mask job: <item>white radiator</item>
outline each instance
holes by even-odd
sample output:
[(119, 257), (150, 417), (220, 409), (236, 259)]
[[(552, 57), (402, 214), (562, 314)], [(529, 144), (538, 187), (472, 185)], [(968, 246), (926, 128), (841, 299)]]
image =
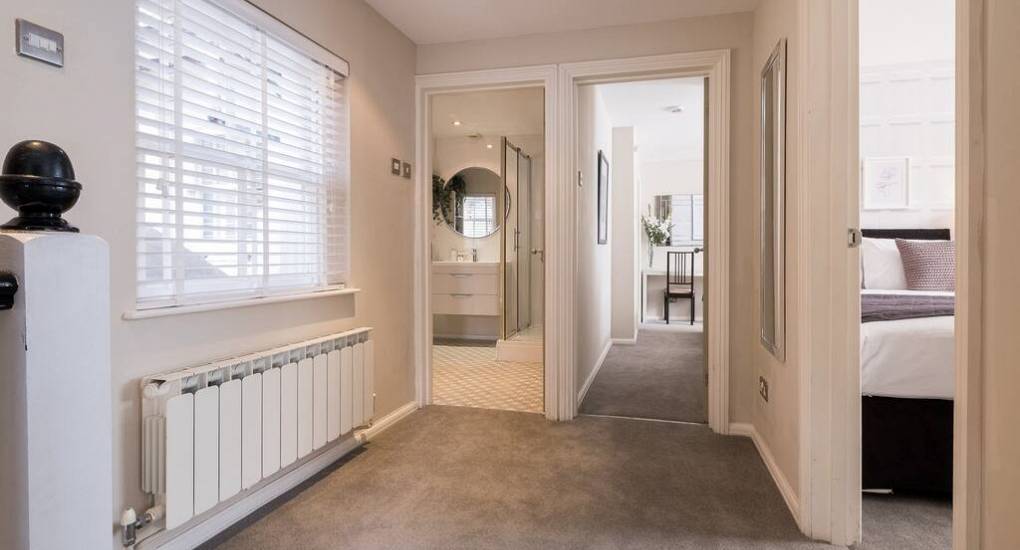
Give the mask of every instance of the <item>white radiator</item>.
[(143, 378), (143, 448), (142, 487), (165, 507), (165, 528), (174, 528), (281, 471), (287, 470), (322, 448), (371, 421), (374, 410), (374, 355), (370, 328), (361, 328), (261, 352)]

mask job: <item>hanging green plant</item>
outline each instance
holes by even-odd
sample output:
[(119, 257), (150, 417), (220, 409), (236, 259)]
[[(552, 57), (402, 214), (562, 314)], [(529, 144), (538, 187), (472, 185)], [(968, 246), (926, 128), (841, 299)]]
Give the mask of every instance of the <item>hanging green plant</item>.
[(466, 184), (463, 178), (459, 174), (454, 176), (448, 186), (445, 180), (438, 175), (434, 174), (432, 178), (432, 198), (433, 196), (432, 209), (433, 219), (436, 224), (445, 222), (452, 223), (455, 218), (454, 211), (456, 197), (458, 193), (463, 194), (466, 190)]

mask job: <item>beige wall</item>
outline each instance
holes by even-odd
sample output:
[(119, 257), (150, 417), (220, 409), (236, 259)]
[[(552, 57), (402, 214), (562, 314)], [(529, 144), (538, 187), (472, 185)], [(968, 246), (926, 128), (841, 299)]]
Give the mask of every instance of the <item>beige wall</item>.
[[(602, 352), (610, 342), (612, 317), (611, 294), (612, 250), (609, 243), (597, 245), (597, 214), (598, 152), (602, 150), (608, 158), (609, 166), (613, 166), (611, 121), (597, 86), (582, 86), (578, 95), (578, 166), (584, 185), (578, 190), (577, 203), (577, 276), (575, 280), (576, 328), (576, 379), (579, 389), (595, 368)], [(612, 200), (608, 217), (610, 240), (613, 233)]]
[[(760, 219), (758, 209), (753, 207), (751, 237), (754, 249), (751, 261), (753, 267), (753, 310), (754, 328), (741, 344), (753, 350), (754, 372), (752, 383), (757, 387), (758, 376), (764, 376), (769, 382), (769, 401), (765, 402), (755, 391), (750, 397), (753, 401), (753, 424), (773, 455), (779, 468), (794, 491), (798, 492), (799, 480), (799, 419), (798, 364), (795, 352), (798, 348), (798, 315), (796, 267), (797, 242), (800, 235), (798, 219), (791, 215), (794, 211), (788, 208), (786, 250), (786, 361), (779, 363), (761, 344), (757, 331), (760, 315), (757, 299), (760, 288), (760, 258), (756, 251), (760, 241), (757, 229)], [(784, 37), (788, 39), (787, 73), (786, 164), (787, 205), (796, 204), (799, 188), (796, 168), (800, 152), (798, 118), (797, 78), (801, 71), (796, 62), (800, 45), (797, 29), (798, 0), (767, 0), (759, 5), (754, 18), (754, 45), (753, 66), (749, 69), (756, 86), (763, 67), (779, 40)], [(760, 102), (755, 93), (751, 100), (754, 115), (743, 120), (744, 131), (754, 136), (755, 152), (760, 148), (759, 124)], [(759, 167), (757, 154), (754, 161), (752, 193), (746, 200), (757, 206)]]
[[(257, 3), (351, 61), (353, 246), (352, 283), (364, 291), (355, 297), (339, 297), (135, 321), (123, 321), (120, 316), (134, 307), (135, 183), (133, 112), (133, 39), (134, 1), (81, 2), (70, 0), (0, 3), (0, 28), (12, 31), (15, 17), (23, 17), (66, 34), (66, 67), (54, 68), (16, 56), (9, 46), (0, 53), (2, 121), (0, 128), (0, 149), (28, 137), (52, 141), (67, 149), (84, 189), (80, 203), (67, 217), (84, 232), (96, 234), (110, 242), (111, 258), (115, 510), (111, 510), (111, 526), (123, 506), (145, 507), (146, 502), (139, 488), (139, 377), (241, 352), (256, 350), (367, 324), (376, 327), (378, 414), (385, 414), (413, 399), (411, 293), (412, 183), (388, 173), (389, 157), (413, 157), (415, 45), (360, 0), (261, 0)], [(7, 217), (11, 210), (0, 206), (0, 216)]]
[(610, 243), (612, 250), (612, 338), (617, 339), (633, 339), (636, 335), (639, 318), (639, 265), (638, 261), (639, 226), (637, 198), (637, 186), (635, 158), (635, 127), (617, 127), (612, 129), (612, 157), (614, 161), (611, 166), (610, 192), (613, 221)]
[[(983, 461), (981, 512), (982, 549), (1017, 548), (1020, 544), (1020, 522), (1016, 521), (1016, 500), (1020, 490), (1020, 440), (1017, 429), (1020, 422), (1020, 403), (1015, 396), (1020, 384), (1020, 371), (1017, 360), (1020, 355), (1020, 341), (1017, 337), (1020, 291), (1016, 283), (1020, 275), (1020, 255), (1016, 243), (1020, 227), (1020, 218), (1016, 214), (1020, 199), (1020, 125), (1020, 108), (1016, 100), (1016, 90), (1020, 89), (1020, 68), (1015, 60), (1020, 47), (1020, 4), (1013, 0), (984, 0), (985, 58), (985, 131), (983, 136), (972, 136), (972, 152), (980, 154), (980, 140), (985, 140), (985, 176), (983, 198), (985, 217), (982, 229), (979, 217), (967, 229), (983, 237), (983, 250), (976, 250), (976, 257), (984, 257), (982, 309), (983, 339), (980, 351), (983, 363), (983, 409), (979, 422), (982, 427)], [(978, 52), (972, 52), (969, 61), (973, 63)], [(970, 116), (982, 116), (975, 111)]]
[(750, 342), (753, 335), (752, 320), (748, 314), (754, 303), (748, 271), (739, 267), (750, 265), (756, 255), (755, 232), (752, 219), (756, 203), (747, 197), (755, 196), (756, 188), (751, 178), (751, 170), (754, 159), (752, 135), (749, 126), (757, 82), (752, 76), (751, 52), (753, 29), (753, 14), (743, 14), (693, 18), (590, 30), (533, 35), (524, 37), (419, 46), (417, 72), (422, 74), (490, 68), (523, 66), (721, 49), (731, 49), (731, 164), (730, 168), (731, 186), (731, 241), (730, 262), (732, 266), (730, 292), (730, 354), (731, 382), (730, 415), (733, 422), (751, 422), (756, 383), (753, 375)]

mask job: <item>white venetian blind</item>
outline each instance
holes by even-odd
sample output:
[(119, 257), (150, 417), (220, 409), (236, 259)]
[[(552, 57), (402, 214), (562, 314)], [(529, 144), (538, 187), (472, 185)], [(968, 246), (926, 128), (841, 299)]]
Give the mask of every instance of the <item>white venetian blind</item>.
[(676, 194), (670, 196), (671, 208), (671, 222), (673, 226), (671, 238), (671, 245), (682, 245), (699, 244), (703, 242), (704, 206), (704, 196), (699, 194)]
[(137, 237), (137, 303), (144, 308), (226, 301), (338, 287), (346, 283), (349, 267), (349, 133), (345, 62), (241, 0), (136, 0), (136, 133), (138, 190)]
[(488, 236), (494, 231), (495, 215), (495, 195), (466, 195), (464, 199), (463, 206), (464, 210), (463, 233), (465, 237), (478, 238)]

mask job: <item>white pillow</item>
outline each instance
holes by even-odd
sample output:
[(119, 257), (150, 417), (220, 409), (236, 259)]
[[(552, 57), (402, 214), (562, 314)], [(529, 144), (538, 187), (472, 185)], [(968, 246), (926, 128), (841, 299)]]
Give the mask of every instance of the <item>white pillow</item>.
[(869, 289), (907, 290), (907, 283), (901, 255), (894, 239), (864, 238), (861, 249), (861, 255), (863, 278), (863, 287)]

